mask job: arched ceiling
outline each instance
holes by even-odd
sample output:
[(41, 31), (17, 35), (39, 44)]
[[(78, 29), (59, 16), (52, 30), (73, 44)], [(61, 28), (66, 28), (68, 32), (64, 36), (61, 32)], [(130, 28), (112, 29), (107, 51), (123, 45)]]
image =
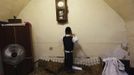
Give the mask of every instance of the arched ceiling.
[(9, 18), (13, 18), (13, 16), (17, 16), (19, 13), (30, 0), (0, 0), (0, 19), (1, 21), (9, 19)]
[[(0, 20), (7, 20), (8, 18), (12, 18), (13, 16), (17, 16), (19, 13), (26, 5), (30, 0), (0, 0)], [(134, 20), (134, 0), (103, 0), (112, 8), (126, 21)]]
[(126, 21), (129, 21), (134, 20), (134, 0), (104, 0), (110, 7), (111, 5), (111, 9), (112, 8)]

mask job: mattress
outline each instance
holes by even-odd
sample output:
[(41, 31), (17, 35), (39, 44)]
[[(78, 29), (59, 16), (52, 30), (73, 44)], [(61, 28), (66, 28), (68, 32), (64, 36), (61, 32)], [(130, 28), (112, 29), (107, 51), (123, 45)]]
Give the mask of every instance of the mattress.
[[(102, 66), (101, 60), (97, 57), (92, 57), (83, 59), (80, 63), (80, 59), (78, 63), (78, 59), (79, 59), (81, 58), (77, 58), (77, 61), (75, 61), (74, 65), (78, 66), (82, 68), (82, 70), (76, 70), (72, 73), (67, 73), (69, 72), (64, 71), (64, 64), (62, 59), (64, 58), (60, 57), (56, 58), (55, 57), (51, 57), (47, 58), (47, 60), (45, 59), (40, 59), (36, 61), (35, 66), (35, 70), (31, 73), (28, 75), (101, 75), (103, 67)], [(85, 63), (84, 61), (85, 59)]]

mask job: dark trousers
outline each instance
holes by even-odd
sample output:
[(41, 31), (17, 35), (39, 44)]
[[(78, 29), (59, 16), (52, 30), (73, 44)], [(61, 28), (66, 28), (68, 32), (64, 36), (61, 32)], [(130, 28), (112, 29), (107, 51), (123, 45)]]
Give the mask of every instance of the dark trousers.
[(72, 52), (70, 53), (65, 53), (64, 64), (65, 70), (72, 70), (73, 60), (73, 53)]

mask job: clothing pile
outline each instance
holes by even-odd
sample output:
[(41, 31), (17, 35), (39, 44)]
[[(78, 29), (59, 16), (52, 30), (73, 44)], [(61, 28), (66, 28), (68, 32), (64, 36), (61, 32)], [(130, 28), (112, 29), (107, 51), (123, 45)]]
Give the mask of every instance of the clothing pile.
[(102, 60), (106, 63), (105, 64), (102, 74), (103, 75), (128, 75), (126, 71), (125, 73), (125, 68), (123, 63), (118, 59), (113, 57), (108, 57), (110, 58), (106, 58)]

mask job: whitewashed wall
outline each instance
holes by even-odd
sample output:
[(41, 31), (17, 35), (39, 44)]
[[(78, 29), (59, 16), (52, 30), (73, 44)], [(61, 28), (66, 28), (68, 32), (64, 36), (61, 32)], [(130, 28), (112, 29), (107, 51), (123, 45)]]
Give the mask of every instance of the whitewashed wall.
[(134, 20), (130, 21), (127, 21), (126, 23), (128, 31), (128, 37), (129, 43), (128, 43), (130, 54), (130, 59), (131, 67), (134, 67)]
[(77, 35), (79, 39), (79, 43), (82, 48), (82, 49), (86, 54), (88, 56), (100, 56), (110, 52), (119, 45), (122, 41), (126, 40), (126, 29), (125, 24), (121, 17), (111, 8), (102, 0), (68, 0), (68, 6), (69, 12), (68, 17), (69, 23), (65, 25), (61, 25), (57, 24), (56, 19), (55, 4), (55, 0), (31, 0), (29, 3), (19, 15), (19, 17), (23, 19), (24, 21), (28, 21), (32, 23), (33, 41), (35, 55), (35, 59), (43, 58), (46, 56), (63, 56), (64, 52), (63, 54), (62, 36), (64, 35), (64, 30), (66, 26), (70, 26), (75, 34)]

